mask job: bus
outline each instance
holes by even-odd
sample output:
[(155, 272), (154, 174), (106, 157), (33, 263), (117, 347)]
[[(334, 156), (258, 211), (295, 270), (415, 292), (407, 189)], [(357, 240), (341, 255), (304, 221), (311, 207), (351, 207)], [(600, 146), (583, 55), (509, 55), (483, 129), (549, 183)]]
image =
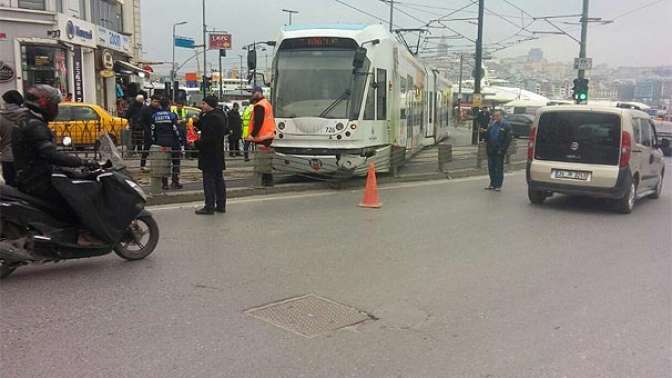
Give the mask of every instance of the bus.
[(452, 103), (452, 85), (440, 75), (437, 70), (421, 62), (381, 25), (287, 25), (278, 37), (273, 63), (272, 101), (276, 123), (276, 137), (273, 143), (274, 152), (273, 167), (280, 172), (300, 173), (365, 175), (372, 161), (380, 172), (390, 171), (393, 150), (402, 152), (394, 155), (395, 159), (409, 157), (424, 147), (438, 142), (448, 136)]

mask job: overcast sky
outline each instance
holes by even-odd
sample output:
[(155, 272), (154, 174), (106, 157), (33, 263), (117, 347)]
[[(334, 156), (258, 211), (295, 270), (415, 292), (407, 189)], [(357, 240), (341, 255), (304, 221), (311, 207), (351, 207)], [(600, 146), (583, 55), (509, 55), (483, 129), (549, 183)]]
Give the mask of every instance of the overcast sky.
[[(273, 40), (287, 21), (287, 16), (281, 9), (293, 9), (301, 12), (294, 17), (294, 24), (317, 23), (381, 23), (380, 20), (347, 7), (339, 2), (346, 3), (387, 21), (390, 7), (377, 0), (206, 0), (206, 22), (210, 28), (228, 30), (233, 36), (233, 46), (224, 62), (225, 69), (241, 64), (238, 54), (244, 54), (241, 47), (255, 40)], [(606, 63), (612, 66), (626, 65), (643, 66), (672, 64), (672, 0), (590, 0), (590, 17), (600, 17), (606, 20), (616, 19), (614, 23), (605, 25), (591, 23), (588, 35), (588, 56), (593, 58), (595, 64)], [(171, 24), (181, 21), (189, 21), (186, 25), (178, 26), (178, 35), (194, 37), (199, 44), (202, 38), (202, 19), (201, 0), (142, 0), (142, 28), (145, 59), (170, 62), (171, 58)], [(506, 17), (508, 21), (486, 12), (485, 25), (485, 44), (492, 43), (513, 35), (519, 30), (521, 11), (512, 5), (519, 7), (531, 16), (568, 15), (581, 13), (582, 0), (484, 0), (489, 11)], [(470, 0), (398, 0), (399, 11), (395, 15), (395, 23), (400, 27), (418, 27), (423, 25), (417, 18), (426, 22), (469, 4)], [(530, 48), (539, 47), (544, 50), (545, 57), (551, 61), (571, 61), (578, 53), (578, 44), (566, 36), (540, 35), (542, 39), (520, 43), (513, 47), (497, 52), (494, 56), (508, 56), (525, 55)], [(466, 21), (454, 21), (447, 24), (462, 34), (475, 39), (476, 26)], [(578, 22), (578, 17), (558, 20), (558, 25), (579, 38), (579, 26), (570, 24)], [(475, 3), (464, 11), (451, 16), (457, 18), (476, 17), (477, 7)], [(528, 31), (548, 31), (554, 29), (543, 21), (538, 21), (529, 27)], [(176, 60), (179, 64), (192, 55), (193, 51), (177, 48)], [(451, 35), (449, 30), (432, 30), (432, 36)], [(453, 46), (464, 46), (470, 42), (450, 39)], [(209, 54), (209, 62), (216, 62), (216, 53)], [(259, 62), (263, 67), (264, 58), (261, 54)], [(196, 63), (184, 67), (193, 69)], [(413, 18), (400, 12), (411, 14)], [(523, 20), (530, 21), (526, 15)]]

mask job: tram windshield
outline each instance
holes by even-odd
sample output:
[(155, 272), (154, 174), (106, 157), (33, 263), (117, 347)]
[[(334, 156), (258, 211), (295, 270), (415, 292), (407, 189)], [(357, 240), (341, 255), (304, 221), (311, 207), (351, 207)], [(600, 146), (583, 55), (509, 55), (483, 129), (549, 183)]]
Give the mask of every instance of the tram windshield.
[(274, 95), (275, 115), (281, 118), (312, 117), (354, 119), (358, 119), (368, 70), (368, 59), (363, 68), (358, 70), (357, 74), (353, 74), (353, 60), (355, 53), (355, 49), (281, 49), (277, 55)]

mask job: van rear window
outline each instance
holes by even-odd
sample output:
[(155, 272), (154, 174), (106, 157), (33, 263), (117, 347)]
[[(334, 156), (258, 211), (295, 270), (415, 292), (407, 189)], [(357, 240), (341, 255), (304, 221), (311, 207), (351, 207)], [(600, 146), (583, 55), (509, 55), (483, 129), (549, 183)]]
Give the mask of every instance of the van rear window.
[(610, 113), (571, 111), (560, 111), (556, 112), (546, 112), (541, 115), (537, 132), (535, 159), (569, 162), (575, 162), (591, 164), (617, 165), (619, 160), (621, 129), (621, 120), (619, 115)]

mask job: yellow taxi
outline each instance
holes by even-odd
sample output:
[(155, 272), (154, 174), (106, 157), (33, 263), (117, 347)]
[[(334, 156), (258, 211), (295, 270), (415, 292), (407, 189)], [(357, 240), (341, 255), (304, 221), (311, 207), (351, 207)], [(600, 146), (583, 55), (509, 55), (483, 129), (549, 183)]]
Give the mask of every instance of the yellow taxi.
[(122, 131), (128, 126), (128, 121), (122, 118), (113, 116), (97, 104), (77, 103), (59, 103), (59, 113), (56, 119), (48, 124), (54, 134), (56, 143), (61, 144), (64, 137), (71, 137), (73, 147), (81, 147), (94, 146), (100, 136), (108, 133), (115, 144), (120, 143)]

